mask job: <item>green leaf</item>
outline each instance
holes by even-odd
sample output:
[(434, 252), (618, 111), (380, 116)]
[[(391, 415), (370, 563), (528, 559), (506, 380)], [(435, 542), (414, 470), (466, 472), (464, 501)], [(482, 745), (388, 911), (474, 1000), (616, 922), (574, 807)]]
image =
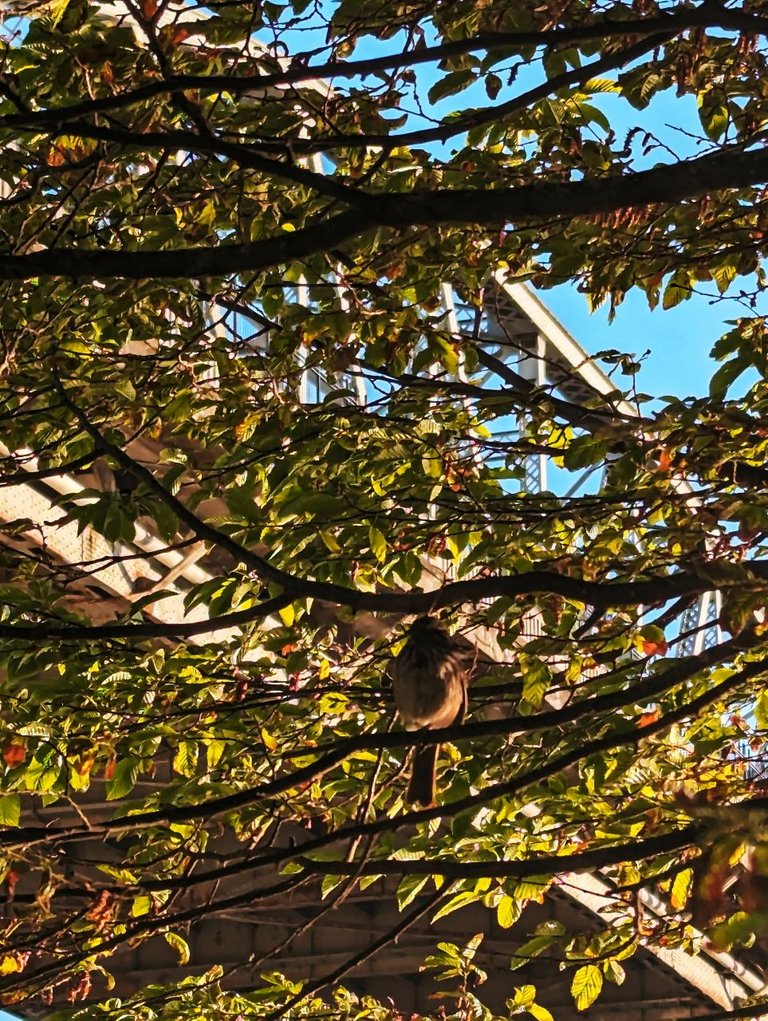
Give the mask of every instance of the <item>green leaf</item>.
[(484, 82), (486, 93), (491, 100), (495, 100), (502, 86), (501, 78), (496, 73), (489, 73), (485, 78)]
[(521, 945), (515, 953), (510, 962), (510, 969), (514, 970), (529, 963), (531, 958), (535, 957), (553, 945), (559, 936), (555, 935), (540, 934), (533, 937), (529, 940)]
[(606, 977), (612, 982), (617, 985), (621, 985), (625, 981), (626, 975), (625, 968), (615, 960), (609, 959), (603, 963), (603, 969)]
[(727, 104), (719, 99), (711, 89), (699, 94), (699, 118), (706, 135), (713, 141), (718, 139), (725, 134), (730, 122), (730, 117)]
[(343, 515), (347, 509), (345, 503), (337, 497), (331, 494), (312, 492), (308, 493), (302, 493), (288, 500), (279, 507), (280, 513), (284, 516), (291, 516), (306, 515), (312, 518), (321, 518), (326, 523)]
[(687, 274), (681, 274), (675, 273), (668, 282), (663, 293), (662, 302), (662, 309), (668, 310), (691, 298), (693, 291), (689, 280)]
[(481, 899), (481, 895), (475, 891), (461, 891), (452, 897), (443, 905), (438, 910), (432, 917), (432, 923), (471, 903), (474, 903)]
[(519, 657), (519, 664), (522, 675), (523, 688), (522, 693), (525, 700), (532, 707), (539, 708), (552, 684), (552, 673), (549, 667), (542, 660), (522, 652)]
[(563, 455), (563, 466), (571, 470), (576, 470), (600, 463), (604, 460), (608, 449), (607, 441), (599, 437), (588, 435), (572, 439)]
[(138, 774), (138, 768), (136, 762), (130, 758), (124, 758), (119, 760), (115, 767), (114, 773), (111, 779), (106, 782), (105, 787), (107, 800), (116, 800), (124, 797), (132, 791), (135, 785)]
[(430, 876), (405, 876), (398, 885), (397, 892), (398, 909), (401, 911), (415, 899), (429, 881)]
[(119, 379), (115, 384), (115, 390), (119, 393), (124, 396), (130, 401), (136, 401), (136, 389), (129, 378)]
[(750, 363), (748, 358), (744, 353), (724, 363), (712, 376), (709, 390), (711, 398), (718, 400), (724, 399), (732, 383), (748, 368)]
[(581, 101), (576, 101), (579, 112), (586, 121), (595, 123), (607, 133), (611, 130), (610, 120), (602, 110), (592, 104)]
[(386, 561), (388, 554), (388, 546), (385, 537), (374, 525), (369, 526), (369, 542), (372, 551), (377, 560), (381, 563)]
[(0, 796), (0, 825), (10, 827), (17, 827), (19, 823), (21, 806), (19, 795), (15, 794), (4, 794)]
[(428, 96), (429, 103), (435, 103), (449, 96), (457, 94), (475, 82), (477, 77), (475, 69), (462, 69), (448, 74), (429, 89)]

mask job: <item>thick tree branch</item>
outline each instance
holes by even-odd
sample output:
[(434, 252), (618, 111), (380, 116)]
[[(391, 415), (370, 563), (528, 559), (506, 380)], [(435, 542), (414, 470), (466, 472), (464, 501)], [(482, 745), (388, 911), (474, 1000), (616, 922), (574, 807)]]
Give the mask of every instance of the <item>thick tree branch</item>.
[[(750, 562), (717, 577), (717, 563), (701, 563), (701, 574), (683, 571), (634, 582), (595, 582), (537, 569), (520, 575), (472, 579), (448, 584), (434, 592), (415, 589), (400, 593), (385, 592), (377, 593), (361, 592), (341, 585), (298, 578), (267, 565), (266, 571), (252, 565), (258, 555), (242, 549), (238, 559), (263, 579), (272, 580), (275, 573), (280, 575), (284, 593), (248, 609), (197, 622), (86, 625), (40, 622), (29, 624), (0, 624), (0, 637), (11, 640), (80, 640), (94, 638), (115, 639), (137, 637), (183, 637), (257, 621), (297, 599), (316, 598), (355, 609), (403, 615), (432, 613), (439, 609), (464, 603), (476, 604), (491, 598), (551, 594), (600, 609), (643, 605), (650, 607), (684, 595), (698, 595), (706, 592), (748, 588), (755, 592), (768, 591), (768, 562)], [(725, 567), (738, 567), (729, 563)]]
[(409, 875), (438, 875), (450, 879), (495, 878), (523, 878), (535, 875), (555, 875), (566, 872), (594, 871), (625, 862), (635, 862), (661, 854), (682, 850), (694, 844), (706, 828), (700, 823), (692, 823), (684, 828), (644, 840), (568, 854), (538, 856), (524, 860), (500, 861), (461, 861), (437, 859), (423, 860), (378, 860), (361, 863), (337, 861), (318, 861), (301, 856), (296, 856), (306, 872), (313, 875), (347, 875), (359, 870), (362, 875), (400, 876)]
[(756, 1019), (756, 1021), (768, 1017), (768, 1001), (760, 1002), (714, 1013), (705, 1014), (691, 1015), (689, 1021), (736, 1021), (736, 1019)]
[[(450, 118), (433, 127), (397, 134), (342, 134), (320, 135), (312, 139), (295, 138), (272, 140), (257, 139), (257, 147), (265, 151), (276, 151), (294, 155), (304, 155), (341, 148), (366, 148), (373, 145), (384, 147), (424, 145), (439, 141), (444, 142), (468, 130), (492, 123), (498, 123), (515, 112), (522, 110), (562, 89), (580, 85), (592, 78), (622, 67), (657, 47), (670, 38), (667, 33), (645, 37), (640, 41), (599, 58), (591, 63), (562, 72), (505, 102)], [(77, 121), (54, 125), (57, 133), (81, 134), (85, 137), (109, 137), (95, 133), (96, 129), (80, 128)], [(23, 129), (39, 132), (39, 125), (32, 123), (18, 126)], [(192, 134), (193, 140), (202, 137)]]
[(651, 204), (681, 202), (721, 189), (739, 189), (768, 182), (768, 148), (746, 150), (734, 146), (723, 151), (635, 173), (590, 177), (574, 182), (532, 184), (510, 189), (461, 189), (417, 190), (403, 194), (366, 192), (372, 203), (365, 215), (355, 208), (298, 230), (258, 242), (160, 251), (145, 250), (129, 251), (58, 249), (17, 256), (0, 254), (0, 279), (26, 279), (33, 276), (64, 276), (89, 279), (120, 277), (134, 279), (218, 276), (272, 267), (333, 249), (382, 225), (397, 231), (409, 230), (414, 226), (463, 225), (474, 224), (498, 228), (505, 223), (521, 226)]
[(24, 470), (11, 473), (4, 473), (0, 463), (0, 487), (21, 485), (56, 477), (68, 472), (72, 472), (90, 465), (98, 455), (94, 452), (82, 456), (69, 462), (43, 469), (24, 471)]

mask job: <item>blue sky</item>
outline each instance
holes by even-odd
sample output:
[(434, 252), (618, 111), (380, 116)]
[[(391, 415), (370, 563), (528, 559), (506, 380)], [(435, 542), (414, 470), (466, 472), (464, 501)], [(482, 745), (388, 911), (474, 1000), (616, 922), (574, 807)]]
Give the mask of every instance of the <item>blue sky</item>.
[[(754, 314), (739, 297), (740, 288), (754, 289), (754, 281), (735, 280), (722, 299), (713, 284), (702, 284), (699, 292), (675, 308), (650, 310), (642, 290), (630, 291), (610, 323), (607, 306), (590, 313), (586, 299), (569, 285), (538, 292), (560, 321), (589, 353), (611, 348), (641, 356), (648, 352), (635, 379), (637, 389), (655, 396), (672, 395), (680, 397), (707, 395), (710, 379), (719, 364), (709, 358), (714, 341), (730, 328), (727, 321)], [(651, 132), (659, 144), (645, 156), (635, 160), (635, 170), (711, 151), (712, 143), (705, 137), (699, 120), (696, 97), (689, 95), (678, 98), (672, 89), (655, 96), (645, 111), (635, 110), (626, 101), (609, 93), (595, 95), (590, 101), (604, 112), (619, 141), (637, 126)], [(490, 104), (484, 88), (479, 82), (458, 95), (437, 102), (430, 111), (444, 116), (459, 107)], [(520, 67), (512, 85), (504, 84), (495, 101), (501, 103), (541, 82), (541, 71), (535, 62)], [(444, 74), (435, 65), (427, 64), (417, 70), (420, 88), (423, 93)], [(354, 55), (361, 57), (392, 50), (392, 41), (382, 46), (366, 39)], [(447, 156), (464, 142), (459, 137), (434, 149)], [(412, 116), (404, 130), (419, 126), (419, 116)], [(628, 377), (615, 376), (617, 386), (625, 387)], [(761, 302), (757, 312), (768, 312), (768, 302)], [(507, 76), (500, 68), (495, 68), (503, 79)]]
[[(726, 321), (754, 314), (739, 297), (740, 288), (754, 289), (754, 281), (735, 280), (723, 300), (713, 284), (701, 284), (701, 291), (674, 308), (650, 310), (642, 290), (630, 291), (610, 323), (607, 306), (590, 313), (586, 299), (572, 287), (564, 286), (539, 292), (542, 299), (589, 354), (611, 348), (641, 356), (648, 352), (635, 379), (637, 389), (655, 396), (672, 395), (680, 397), (707, 395), (710, 379), (718, 364), (709, 357), (715, 340), (730, 328)], [(696, 97), (688, 95), (678, 98), (671, 89), (654, 97), (646, 110), (635, 110), (625, 101), (611, 93), (596, 94), (590, 102), (604, 111), (619, 141), (636, 126), (652, 133), (659, 145), (635, 161), (635, 170), (711, 151), (712, 143), (705, 137), (699, 120)], [(429, 114), (445, 116), (460, 107), (490, 105), (483, 85), (478, 82), (456, 96), (449, 96), (426, 109)], [(541, 68), (533, 61), (519, 68), (512, 85), (505, 82), (494, 102), (501, 103), (541, 82)], [(354, 52), (356, 59), (396, 50), (396, 39), (381, 43), (367, 39)], [(429, 63), (416, 69), (421, 95), (445, 73)], [(430, 147), (446, 157), (465, 143), (459, 136), (444, 145)], [(401, 131), (428, 125), (415, 110), (411, 110), (408, 122)], [(628, 386), (627, 376), (616, 376), (617, 387)], [(504, 81), (506, 62), (496, 69)], [(768, 302), (764, 302), (758, 311), (768, 311)], [(603, 131), (595, 125), (595, 135)]]
[[(617, 311), (613, 322), (608, 322), (607, 306), (590, 314), (585, 298), (573, 288), (562, 286), (549, 291), (540, 292), (540, 296), (575, 339), (591, 354), (611, 347), (640, 356), (650, 350), (636, 379), (638, 389), (652, 395), (701, 396), (708, 392), (709, 381), (718, 364), (708, 356), (714, 341), (729, 328), (725, 321), (748, 314), (743, 305), (734, 301), (712, 303), (710, 298), (698, 295), (670, 310), (649, 310), (644, 294), (638, 290), (630, 292)], [(624, 386), (625, 377), (616, 377), (617, 386)]]
[[(591, 314), (585, 297), (568, 285), (539, 293), (541, 297), (568, 330), (589, 353), (609, 348), (614, 348), (640, 356), (649, 351), (636, 378), (638, 389), (656, 396), (670, 394), (681, 397), (707, 395), (710, 378), (719, 364), (710, 359), (710, 351), (716, 339), (730, 328), (726, 321), (753, 314), (739, 296), (742, 287), (753, 288), (755, 282), (737, 278), (720, 301), (714, 284), (702, 284), (699, 293), (672, 309), (649, 309), (645, 296), (639, 289), (631, 291), (617, 310), (613, 321), (609, 322), (607, 305)], [(637, 124), (642, 124), (679, 156), (691, 156), (702, 150), (695, 137), (701, 133), (694, 96), (678, 99), (670, 89), (656, 98), (645, 111), (637, 111), (612, 96), (595, 96), (595, 104), (605, 110), (618, 137)], [(672, 158), (653, 154), (652, 161)]]

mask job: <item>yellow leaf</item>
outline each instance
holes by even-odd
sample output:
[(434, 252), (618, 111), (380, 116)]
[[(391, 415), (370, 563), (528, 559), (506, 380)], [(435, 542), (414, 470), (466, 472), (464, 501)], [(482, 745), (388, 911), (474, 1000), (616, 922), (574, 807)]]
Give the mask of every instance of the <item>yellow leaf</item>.
[(0, 975), (7, 975), (13, 973), (22, 971), (22, 966), (18, 958), (12, 954), (7, 954), (0, 961)]
[(670, 903), (673, 909), (680, 910), (684, 908), (687, 902), (691, 887), (693, 875), (693, 870), (689, 868), (683, 870), (677, 874), (671, 888), (670, 899)]
[(131, 908), (131, 916), (138, 917), (147, 914), (151, 911), (152, 905), (152, 899), (147, 895), (140, 895), (134, 899)]
[(513, 900), (510, 896), (504, 895), (500, 900), (497, 906), (497, 921), (500, 927), (506, 929), (510, 928), (520, 915), (520, 905)]
[(284, 607), (278, 611), (281, 620), (286, 627), (291, 627), (295, 620), (295, 611), (293, 605), (289, 604), (288, 606)]
[(172, 932), (165, 932), (164, 936), (167, 942), (173, 949), (177, 951), (179, 959), (178, 964), (185, 965), (189, 962), (190, 956), (189, 946), (185, 940), (177, 934)]
[(588, 964), (577, 969), (572, 980), (571, 991), (577, 1010), (585, 1010), (594, 1002), (602, 989), (603, 981), (602, 974), (598, 967), (592, 964)]
[(54, 28), (58, 25), (64, 16), (71, 0), (55, 0), (50, 6), (50, 14)]
[(386, 538), (379, 529), (371, 525), (369, 528), (369, 539), (370, 547), (377, 560), (381, 563), (385, 561), (387, 557), (387, 545)]

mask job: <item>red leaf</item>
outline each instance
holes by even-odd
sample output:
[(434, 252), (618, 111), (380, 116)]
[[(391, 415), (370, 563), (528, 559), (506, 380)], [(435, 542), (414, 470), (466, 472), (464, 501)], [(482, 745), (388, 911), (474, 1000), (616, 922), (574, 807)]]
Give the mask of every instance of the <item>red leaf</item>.
[(26, 755), (26, 750), (24, 744), (15, 739), (8, 739), (4, 745), (2, 754), (5, 764), (10, 767), (14, 767), (19, 765), (24, 762)]
[(6, 885), (7, 893), (7, 900), (10, 901), (14, 899), (15, 888), (20, 877), (20, 873), (12, 869), (11, 869), (6, 873), (4, 881)]
[(86, 914), (86, 918), (95, 923), (97, 928), (101, 928), (112, 918), (112, 906), (111, 908), (112, 896), (107, 890), (101, 890), (99, 893), (95, 902)]
[(669, 647), (666, 640), (654, 641), (648, 640), (644, 640), (642, 644), (643, 651), (647, 656), (659, 655), (663, 656), (667, 654)]
[(86, 1000), (90, 993), (92, 984), (90, 973), (86, 972), (80, 976), (79, 980), (68, 990), (67, 997), (68, 1002), (73, 1004), (80, 1000)]
[(658, 721), (660, 717), (660, 710), (657, 708), (644, 713), (638, 718), (638, 728), (646, 727)]

